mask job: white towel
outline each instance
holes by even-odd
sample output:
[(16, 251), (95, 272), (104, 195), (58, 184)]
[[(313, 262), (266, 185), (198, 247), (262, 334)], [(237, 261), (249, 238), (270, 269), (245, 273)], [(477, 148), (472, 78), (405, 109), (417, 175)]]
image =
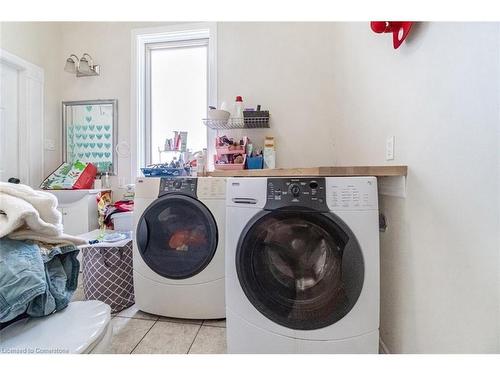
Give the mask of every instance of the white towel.
[(53, 244), (73, 244), (78, 245), (87, 243), (86, 241), (77, 237), (64, 234), (63, 229), (61, 213), (57, 210), (57, 198), (52, 194), (41, 191), (37, 191), (25, 185), (0, 182), (0, 238), (6, 236), (13, 239), (20, 240), (35, 240)]

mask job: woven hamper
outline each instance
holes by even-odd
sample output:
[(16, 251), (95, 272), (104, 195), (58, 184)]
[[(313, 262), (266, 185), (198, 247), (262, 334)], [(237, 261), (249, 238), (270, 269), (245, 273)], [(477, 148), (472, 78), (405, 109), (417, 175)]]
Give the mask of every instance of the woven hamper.
[(114, 313), (118, 312), (134, 304), (133, 274), (132, 251), (132, 241), (128, 241), (125, 245), (117, 247), (109, 246), (110, 247), (96, 246), (90, 246), (82, 248), (83, 270), (83, 285), (84, 295), (86, 300), (99, 300), (109, 305)]

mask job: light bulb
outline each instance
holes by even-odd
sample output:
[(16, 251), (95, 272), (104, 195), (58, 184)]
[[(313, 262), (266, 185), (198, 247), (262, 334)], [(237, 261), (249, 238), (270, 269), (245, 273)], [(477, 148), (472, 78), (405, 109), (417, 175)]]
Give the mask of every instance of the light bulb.
[(64, 72), (65, 71), (69, 73), (76, 73), (76, 67), (75, 62), (72, 58), (68, 58), (66, 61), (64, 68)]

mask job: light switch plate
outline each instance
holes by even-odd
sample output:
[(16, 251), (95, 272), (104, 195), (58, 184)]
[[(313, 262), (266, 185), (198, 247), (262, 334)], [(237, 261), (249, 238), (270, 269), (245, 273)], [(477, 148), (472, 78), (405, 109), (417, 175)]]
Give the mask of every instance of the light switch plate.
[(56, 145), (55, 140), (51, 139), (45, 139), (44, 142), (44, 149), (50, 151), (55, 151), (56, 149)]
[(388, 137), (386, 141), (386, 160), (394, 160), (394, 151), (395, 137), (393, 136), (389, 137)]

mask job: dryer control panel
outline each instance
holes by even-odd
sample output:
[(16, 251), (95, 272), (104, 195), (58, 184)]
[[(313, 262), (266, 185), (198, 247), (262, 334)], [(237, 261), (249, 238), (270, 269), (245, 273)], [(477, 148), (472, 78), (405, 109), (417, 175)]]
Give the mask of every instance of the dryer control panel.
[(160, 181), (159, 197), (160, 197), (166, 194), (176, 193), (188, 195), (196, 197), (197, 185), (197, 179), (189, 177), (162, 177)]
[(298, 207), (309, 208), (321, 211), (328, 211), (326, 200), (326, 186), (325, 179), (320, 177), (316, 178), (267, 178), (267, 200), (265, 208), (271, 210), (286, 207)]

